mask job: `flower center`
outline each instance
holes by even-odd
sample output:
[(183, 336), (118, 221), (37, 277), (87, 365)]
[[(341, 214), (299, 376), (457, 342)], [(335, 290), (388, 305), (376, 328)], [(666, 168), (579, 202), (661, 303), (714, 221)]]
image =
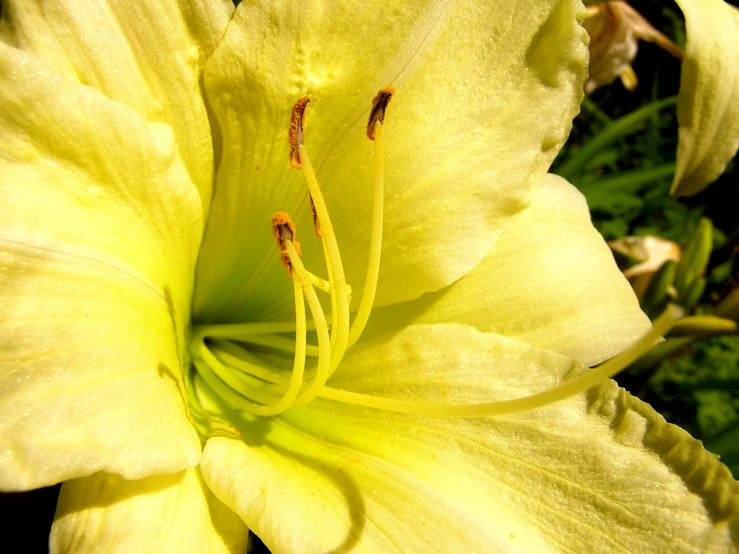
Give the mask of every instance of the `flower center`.
[[(316, 234), (323, 244), (328, 280), (324, 280), (307, 270), (302, 262), (300, 244), (295, 240), (296, 230), (288, 213), (278, 212), (272, 218), (272, 231), (281, 255), (280, 261), (293, 281), (296, 322), (256, 323), (195, 326), (190, 348), (196, 371), (195, 382), (203, 384), (234, 407), (261, 416), (276, 415), (291, 407), (307, 404), (324, 390), (326, 381), (337, 368), (347, 350), (356, 343), (366, 326), (375, 297), (378, 279), (382, 239), (384, 175), (384, 132), (382, 127), (387, 106), (394, 92), (392, 88), (386, 87), (379, 91), (372, 103), (367, 129), (367, 137), (374, 142), (374, 200), (368, 269), (362, 296), (357, 312), (351, 325), (349, 307), (351, 288), (346, 282), (341, 255), (328, 211), (304, 143), (304, 114), (309, 101), (307, 97), (300, 98), (293, 108), (289, 133), (290, 147), (289, 159), (292, 166), (303, 171), (308, 187)], [(285, 351), (294, 351), (294, 361), (289, 376), (282, 370), (271, 367), (245, 349), (244, 344)], [(317, 294), (316, 288), (331, 296), (331, 332)], [(307, 331), (309, 327), (316, 332), (318, 345), (307, 345)], [(307, 357), (317, 358), (314, 368), (305, 372)], [(312, 321), (306, 321), (305, 303), (310, 309)], [(295, 334), (295, 342), (282, 334), (293, 330)]]
[[(190, 376), (188, 391), (191, 406), (197, 411), (199, 391), (212, 399), (218, 397), (234, 409), (260, 416), (273, 416), (321, 397), (339, 402), (402, 413), (447, 417), (479, 417), (499, 415), (539, 408), (578, 394), (599, 385), (635, 361), (669, 330), (681, 315), (679, 307), (671, 306), (655, 321), (652, 329), (626, 351), (597, 367), (544, 392), (516, 399), (476, 404), (425, 402), (379, 397), (326, 387), (326, 382), (340, 364), (347, 350), (357, 342), (365, 328), (375, 297), (378, 279), (382, 239), (384, 179), (384, 119), (388, 104), (394, 93), (393, 88), (385, 87), (378, 92), (372, 103), (366, 134), (374, 143), (374, 191), (371, 238), (367, 273), (359, 307), (351, 323), (349, 307), (352, 291), (346, 281), (341, 257), (331, 220), (305, 145), (304, 114), (309, 101), (306, 96), (298, 100), (293, 109), (289, 133), (290, 147), (289, 160), (292, 166), (303, 171), (308, 188), (316, 235), (322, 242), (328, 281), (317, 276), (304, 267), (294, 225), (288, 213), (280, 212), (272, 217), (272, 231), (280, 253), (280, 260), (292, 282), (295, 301), (295, 321), (233, 324), (198, 325), (194, 327), (190, 350), (195, 370)], [(331, 302), (330, 325), (324, 312), (316, 289), (330, 295)], [(315, 332), (318, 344), (307, 344), (308, 330)], [(284, 353), (294, 353), (291, 368)], [(254, 347), (263, 350), (260, 356), (254, 354)], [(311, 314), (310, 321), (306, 316), (306, 302)], [(314, 360), (306, 371), (307, 358)]]

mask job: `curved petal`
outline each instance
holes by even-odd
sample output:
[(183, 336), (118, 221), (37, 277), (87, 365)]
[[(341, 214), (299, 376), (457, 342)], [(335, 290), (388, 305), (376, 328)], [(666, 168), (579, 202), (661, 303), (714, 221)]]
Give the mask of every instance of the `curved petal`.
[(650, 321), (641, 310), (632, 289), (617, 267), (610, 249), (592, 225), (585, 199), (575, 188), (560, 177), (547, 174), (531, 204), (502, 236), (481, 264), (456, 283), (438, 293), (426, 295), (417, 301), (374, 311), (370, 320), (375, 333), (413, 321), (423, 323), (464, 323), (482, 330), (516, 338), (533, 345), (553, 350), (591, 366), (619, 353), (650, 328)]
[(671, 192), (675, 196), (691, 196), (698, 193), (719, 177), (739, 147), (739, 65), (735, 62), (739, 48), (739, 11), (733, 6), (720, 0), (676, 0), (685, 15), (687, 36), (686, 53), (682, 69), (677, 111), (679, 127), (678, 136), (677, 166)]
[(198, 462), (201, 445), (186, 413), (182, 391), (182, 339), (189, 317), (193, 269), (202, 228), (200, 197), (179, 158), (171, 129), (162, 124), (148, 124), (130, 110), (93, 89), (62, 77), (28, 54), (0, 44), (0, 254), (0, 490), (33, 488), (103, 470), (133, 478), (158, 473), (173, 473)]
[[(649, 407), (610, 382), (601, 392), (582, 395), (535, 411), (498, 418), (454, 419), (412, 417), (318, 400), (271, 420), (241, 426), (244, 442), (226, 437), (211, 438), (205, 446), (202, 467), (204, 479), (219, 498), (238, 513), (274, 552), (354, 551), (359, 552), (578, 552), (653, 551), (656, 545), (670, 552), (723, 552), (736, 547), (739, 528), (739, 487), (727, 469), (685, 432), (667, 423)], [(413, 326), (392, 337), (384, 337), (353, 350), (332, 382), (333, 386), (384, 396), (441, 401), (473, 401), (509, 398), (537, 392), (559, 383), (575, 363), (569, 358), (510, 339), (455, 325)]]
[(54, 69), (68, 77), (96, 88), (109, 97), (126, 105), (147, 120), (166, 123), (171, 126), (186, 168), (201, 193), (205, 214), (210, 201), (213, 176), (213, 149), (210, 126), (200, 85), (204, 64), (222, 37), (233, 10), (231, 0), (214, 0), (206, 2), (171, 0), (152, 2), (141, 0), (118, 2), (63, 0), (10, 0), (3, 2), (3, 19), (0, 35), (5, 42), (30, 53), (50, 64)]
[(208, 553), (223, 553), (240, 554), (246, 551), (248, 530), (238, 516), (216, 499), (204, 483), (198, 469), (192, 468), (174, 475), (152, 477), (141, 480), (127, 481), (118, 476), (101, 473), (88, 477), (67, 482), (62, 487), (50, 539), (51, 553), (126, 552), (145, 551), (149, 552)]
[[(364, 135), (372, 98), (380, 88), (391, 84), (397, 91), (386, 116), (385, 221), (378, 304), (412, 299), (429, 290), (437, 290), (464, 275), (482, 259), (513, 215), (520, 211), (566, 137), (579, 102), (586, 73), (586, 34), (576, 21), (585, 14), (574, 0), (501, 2), (438, 1), (341, 3), (321, 0), (299, 2), (240, 5), (224, 39), (206, 67), (205, 88), (224, 135), (224, 153), (218, 173), (214, 203), (198, 268), (195, 314), (201, 321), (260, 319), (289, 315), (292, 299), (270, 233), (270, 218), (276, 211), (289, 211), (303, 236), (311, 235), (313, 227), (303, 174), (289, 165), (287, 134), (293, 105), (300, 96), (309, 96), (306, 142), (332, 215), (349, 282), (360, 289), (366, 269), (372, 198), (372, 144)], [(319, 240), (307, 239), (302, 244), (309, 269), (323, 274)]]

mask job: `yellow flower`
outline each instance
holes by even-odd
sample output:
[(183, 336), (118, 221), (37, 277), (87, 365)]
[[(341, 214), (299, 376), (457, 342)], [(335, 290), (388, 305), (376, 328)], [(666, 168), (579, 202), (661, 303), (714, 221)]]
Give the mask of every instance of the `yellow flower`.
[[(596, 377), (622, 360), (586, 370), (624, 350), (650, 327), (601, 237), (593, 230), (582, 195), (546, 169), (566, 138), (581, 96), (586, 60), (581, 6), (572, 0), (445, 4), (431, 1), (365, 4), (242, 2), (235, 14), (229, 2), (97, 2), (5, 2), (0, 47), (0, 239), (3, 348), (0, 370), (0, 488), (19, 491), (64, 481), (52, 535), (54, 551), (114, 550), (192, 552), (244, 551), (248, 525), (274, 552), (375, 552), (606, 551), (668, 548), (672, 551), (727, 550), (735, 543), (738, 487), (726, 468), (690, 437), (612, 383), (538, 409), (496, 417), (441, 417), (403, 413), (413, 410), (458, 416), (471, 406), (555, 391), (573, 372)], [(312, 296), (313, 284), (333, 291), (330, 332), (313, 299), (310, 338), (304, 383), (295, 402), (319, 396), (270, 418), (254, 413), (284, 393), (301, 340), (301, 295)], [(292, 168), (288, 132), (294, 104), (307, 95), (306, 129), (294, 141), (304, 170)], [(376, 268), (379, 276), (368, 327), (356, 344), (348, 313), (366, 306)], [(364, 136), (372, 99), (387, 84), (397, 90), (386, 116), (369, 118), (375, 146)], [(280, 216), (278, 253), (269, 223), (278, 212), (290, 212), (295, 230)], [(373, 210), (374, 184), (384, 181), (383, 212)], [(323, 240), (314, 237), (307, 179)], [(379, 267), (374, 258), (379, 212), (383, 221)], [(639, 343), (644, 348), (663, 327), (659, 327)], [(272, 334), (236, 336), (259, 328)], [(332, 271), (324, 270), (323, 242)], [(324, 388), (317, 375), (333, 373)]]

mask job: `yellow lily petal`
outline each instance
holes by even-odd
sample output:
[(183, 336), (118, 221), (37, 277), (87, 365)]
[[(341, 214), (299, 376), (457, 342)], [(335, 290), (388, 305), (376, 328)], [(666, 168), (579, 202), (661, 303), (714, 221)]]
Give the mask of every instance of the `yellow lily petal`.
[(10, 45), (31, 53), (68, 77), (96, 88), (111, 98), (126, 105), (147, 120), (167, 123), (173, 128), (178, 147), (186, 168), (201, 193), (205, 214), (211, 198), (213, 167), (213, 149), (210, 126), (201, 89), (202, 71), (206, 61), (223, 35), (234, 8), (231, 0), (214, 0), (206, 2), (191, 2), (184, 0), (108, 2), (68, 0), (9, 0), (4, 2), (0, 38)]
[(142, 480), (128, 481), (117, 476), (100, 473), (92, 476), (67, 482), (62, 487), (50, 541), (51, 553), (134, 552), (138, 551), (209, 554), (227, 553), (240, 554), (246, 551), (248, 530), (237, 515), (215, 498), (203, 481), (198, 468), (192, 468), (174, 475), (152, 477)]
[(558, 176), (546, 174), (543, 184), (530, 205), (503, 235), (480, 265), (452, 286), (408, 304), (373, 311), (374, 329), (398, 327), (398, 322), (447, 323), (457, 322), (471, 325), (481, 330), (516, 338), (533, 345), (553, 350), (592, 366), (622, 351), (650, 327), (650, 322), (640, 309), (632, 289), (618, 268), (606, 243), (592, 225), (585, 199), (574, 187)]
[(739, 147), (739, 66), (736, 61), (739, 50), (739, 10), (721, 0), (676, 0), (685, 15), (687, 36), (686, 55), (682, 69), (677, 111), (679, 128), (678, 135), (677, 167), (671, 190), (673, 196), (691, 196), (698, 193), (719, 177)]
[[(198, 268), (195, 317), (204, 321), (272, 318), (290, 314), (292, 304), (270, 233), (270, 217), (277, 211), (289, 211), (301, 236), (309, 237), (313, 229), (304, 176), (289, 165), (287, 135), (292, 107), (301, 96), (309, 96), (305, 145), (317, 170), (336, 231), (349, 283), (361, 287), (366, 269), (372, 202), (372, 145), (364, 133), (372, 98), (380, 88), (391, 84), (397, 91), (386, 116), (385, 207), (384, 237), (377, 304), (407, 300), (448, 285), (478, 264), (514, 215), (521, 211), (566, 137), (581, 98), (586, 69), (586, 34), (576, 21), (585, 15), (580, 4), (571, 0), (480, 3), (466, 0), (460, 3), (382, 1), (351, 5), (318, 0), (267, 4), (241, 3), (223, 41), (206, 67), (205, 87), (223, 133), (224, 151), (217, 178), (215, 198)], [(301, 238), (307, 267), (322, 274), (323, 261), (319, 240)]]
[[(209, 439), (203, 452), (202, 475), (216, 495), (237, 513), (274, 552), (354, 551), (359, 552), (560, 552), (653, 551), (656, 544), (670, 552), (727, 551), (739, 524), (738, 487), (728, 470), (684, 431), (668, 424), (649, 407), (609, 382), (602, 392), (579, 396), (532, 412), (497, 418), (442, 419), (406, 416), (319, 400), (276, 418), (239, 426), (244, 442), (223, 436)], [(397, 398), (470, 402), (517, 397), (547, 389), (561, 382), (577, 362), (557, 353), (460, 325), (421, 325), (363, 343), (351, 351), (330, 384), (343, 389)]]
[(0, 328), (0, 490), (17, 490), (42, 486), (104, 470), (133, 478), (179, 471), (199, 461), (200, 442), (185, 412), (181, 366), (186, 345), (177, 342), (189, 320), (192, 274), (202, 229), (201, 200), (179, 157), (172, 130), (164, 124), (149, 124), (123, 105), (57, 73), (28, 54), (0, 43), (0, 197)]

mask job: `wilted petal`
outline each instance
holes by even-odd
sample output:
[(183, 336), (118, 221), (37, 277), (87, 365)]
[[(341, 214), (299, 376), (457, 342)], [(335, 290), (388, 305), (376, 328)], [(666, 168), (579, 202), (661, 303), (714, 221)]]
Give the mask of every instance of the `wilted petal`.
[(656, 29), (638, 12), (627, 3), (622, 1), (614, 1), (588, 5), (588, 18), (582, 23), (590, 36), (590, 53), (589, 78), (585, 84), (585, 94), (590, 94), (600, 87), (610, 84), (620, 77), (625, 87), (629, 90), (635, 89), (638, 83), (637, 77), (630, 64), (635, 59), (638, 49), (638, 41), (643, 40), (654, 43), (677, 58), (682, 59), (683, 53), (670, 39)]
[(100, 473), (92, 476), (67, 482), (62, 487), (50, 541), (52, 553), (133, 552), (170, 552), (200, 554), (243, 554), (246, 550), (248, 530), (237, 515), (215, 498), (203, 481), (199, 469), (191, 468), (175, 475), (159, 476), (140, 480), (128, 481), (118, 476)]
[(202, 227), (201, 200), (178, 154), (171, 128), (161, 123), (149, 124), (123, 105), (50, 69), (48, 65), (0, 42), (0, 221), (0, 472), (0, 489), (28, 489), (103, 470), (133, 478), (159, 473), (173, 473), (198, 462), (200, 444), (185, 412), (182, 377), (184, 345), (178, 342), (189, 320), (193, 270)]
[(241, 3), (225, 37), (206, 68), (206, 91), (222, 129), (224, 148), (213, 207), (198, 268), (195, 314), (201, 320), (290, 317), (292, 301), (270, 234), (270, 217), (277, 211), (289, 211), (298, 227), (308, 268), (323, 274), (319, 240), (311, 239), (313, 228), (303, 174), (289, 165), (287, 134), (292, 106), (303, 95), (312, 98), (307, 113), (306, 148), (313, 158), (337, 233), (350, 285), (361, 286), (366, 268), (372, 200), (372, 144), (364, 135), (371, 100), (379, 88), (391, 84), (397, 91), (386, 118), (386, 181), (384, 242), (377, 300), (380, 305), (405, 300), (447, 285), (477, 265), (515, 214), (522, 210), (567, 135), (579, 102), (585, 71), (585, 33), (576, 21), (583, 16), (578, 2), (527, 0), (513, 3), (443, 3), (428, 1), (345, 4), (323, 1), (270, 4)]
[[(727, 469), (682, 430), (668, 424), (650, 408), (611, 383), (602, 392), (583, 395), (534, 411), (505, 417), (452, 419), (415, 417), (355, 407), (320, 400), (275, 418), (240, 426), (244, 441), (222, 437), (210, 439), (204, 450), (202, 474), (214, 493), (237, 513), (276, 552), (381, 552), (561, 552), (652, 551), (656, 544), (671, 552), (728, 551), (739, 524), (736, 483)], [(448, 402), (475, 402), (524, 396), (554, 386), (577, 364), (570, 358), (511, 339), (456, 325), (422, 325), (356, 346), (329, 385), (344, 389), (396, 398)]]
[(655, 236), (629, 236), (609, 242), (609, 247), (615, 252), (627, 257), (635, 263), (624, 271), (624, 275), (629, 278), (653, 274), (667, 261), (679, 262), (682, 256), (682, 251), (678, 243)]
[(678, 138), (677, 167), (671, 191), (674, 196), (691, 196), (698, 193), (720, 176), (739, 148), (739, 65), (736, 60), (739, 50), (739, 10), (721, 0), (676, 0), (686, 17), (687, 45), (686, 57), (683, 63), (678, 101)]

